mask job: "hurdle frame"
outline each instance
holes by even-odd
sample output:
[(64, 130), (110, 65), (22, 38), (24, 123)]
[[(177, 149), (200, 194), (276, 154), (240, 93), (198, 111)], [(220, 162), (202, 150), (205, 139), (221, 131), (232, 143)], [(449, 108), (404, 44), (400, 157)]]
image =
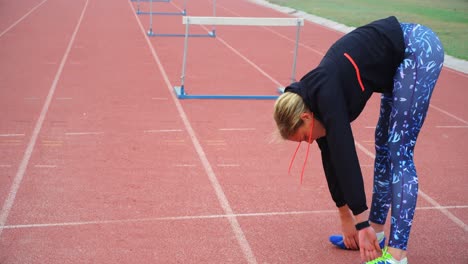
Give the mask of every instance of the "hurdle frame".
[[(140, 11), (139, 6), (139, 1), (137, 7), (137, 14), (146, 15), (150, 15), (149, 30), (148, 28), (147, 35), (150, 37), (185, 37), (185, 34), (179, 33), (156, 33), (153, 29), (153, 15), (174, 16), (187, 16), (187, 0), (184, 0), (183, 4), (183, 8), (181, 12), (153, 12), (153, 2), (169, 2), (172, 0), (145, 0), (150, 2), (150, 12), (144, 12)], [(214, 24), (212, 30), (205, 34), (190, 34), (189, 37), (207, 37), (212, 38), (216, 37), (216, 29)], [(212, 0), (213, 6), (213, 17), (216, 17), (216, 0)]]
[[(168, 3), (172, 1), (170, 0), (136, 0), (137, 2), (137, 9), (136, 13), (139, 15), (157, 15), (176, 16), (180, 15), (182, 16), (186, 15), (186, 1), (188, 0), (184, 0), (183, 4), (183, 8), (181, 12), (153, 12), (153, 2), (166, 3)], [(150, 2), (150, 10), (149, 12), (141, 11), (140, 8), (140, 2)]]
[(304, 18), (280, 18), (248, 17), (208, 17), (184, 16), (182, 22), (185, 26), (185, 33), (183, 59), (182, 65), (181, 84), (180, 86), (174, 86), (173, 88), (176, 95), (179, 99), (241, 99), (264, 100), (273, 100), (278, 98), (278, 95), (229, 95), (215, 94), (195, 95), (187, 94), (185, 84), (186, 69), (188, 48), (188, 43), (189, 29), (190, 25), (208, 25), (206, 24), (229, 26), (296, 26), (296, 40), (294, 49), (291, 82), (295, 81), (297, 59), (300, 31), (300, 27), (304, 25)]

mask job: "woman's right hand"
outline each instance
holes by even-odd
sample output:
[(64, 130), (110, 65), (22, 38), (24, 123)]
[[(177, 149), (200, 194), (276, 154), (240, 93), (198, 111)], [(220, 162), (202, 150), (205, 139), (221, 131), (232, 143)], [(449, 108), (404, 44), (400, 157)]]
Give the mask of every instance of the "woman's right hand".
[(354, 218), (351, 219), (342, 221), (341, 220), (343, 239), (344, 243), (348, 249), (358, 250), (359, 249), (359, 245), (358, 240), (359, 242), (358, 233), (355, 227), (355, 225)]
[(358, 250), (359, 248), (359, 242), (358, 233), (355, 227), (355, 219), (348, 207), (347, 205), (344, 206), (339, 208), (339, 212), (340, 216), (342, 232), (343, 237), (343, 241), (345, 245), (348, 249)]

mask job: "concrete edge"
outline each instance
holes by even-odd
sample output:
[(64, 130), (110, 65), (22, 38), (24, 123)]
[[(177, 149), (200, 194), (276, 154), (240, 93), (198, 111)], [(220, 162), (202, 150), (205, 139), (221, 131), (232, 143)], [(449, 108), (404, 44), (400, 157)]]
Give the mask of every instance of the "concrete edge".
[[(338, 23), (331, 20), (314, 15), (306, 13), (305, 12), (271, 3), (265, 0), (247, 0), (253, 3), (263, 6), (294, 16), (303, 18), (309, 21), (332, 29), (346, 34), (347, 33), (355, 29), (354, 27), (350, 27), (343, 24)], [(468, 74), (468, 61), (464, 60), (445, 54), (444, 65), (445, 66), (457, 71)]]

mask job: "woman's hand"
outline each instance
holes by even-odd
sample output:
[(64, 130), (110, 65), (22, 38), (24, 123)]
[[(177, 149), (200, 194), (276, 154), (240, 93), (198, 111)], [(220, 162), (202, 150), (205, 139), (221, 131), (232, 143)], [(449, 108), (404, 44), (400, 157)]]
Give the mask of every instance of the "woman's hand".
[(346, 247), (346, 248), (350, 249), (355, 250), (359, 249), (358, 238), (358, 233), (356, 230), (355, 225), (355, 221), (354, 217), (349, 209), (347, 205), (344, 206), (340, 208), (339, 207), (339, 212), (340, 216), (342, 233), (343, 237), (343, 241)]
[(365, 262), (373, 260), (379, 257), (380, 255), (381, 250), (374, 230), (372, 227), (368, 227), (358, 231), (358, 233), (360, 249), (361, 260)]
[(355, 250), (359, 249), (359, 246), (358, 233), (355, 227), (355, 222), (353, 217), (345, 219), (341, 218), (341, 225), (343, 237), (343, 239), (345, 246), (349, 249)]

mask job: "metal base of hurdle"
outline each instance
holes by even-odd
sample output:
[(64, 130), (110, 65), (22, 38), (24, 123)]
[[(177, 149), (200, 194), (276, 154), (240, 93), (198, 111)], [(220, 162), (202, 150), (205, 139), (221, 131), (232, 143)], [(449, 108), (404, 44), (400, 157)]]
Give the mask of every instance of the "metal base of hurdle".
[(247, 100), (245, 99), (254, 100), (275, 100), (279, 97), (276, 95), (215, 95), (211, 94), (203, 95), (197, 94), (199, 95), (190, 95), (186, 93), (184, 87), (180, 86), (175, 86), (174, 89), (175, 94), (176, 94), (179, 99), (219, 99), (240, 100)]
[[(147, 33), (148, 36), (153, 37), (185, 37), (185, 34), (169, 33), (156, 33), (151, 30), (153, 29), (150, 29)], [(215, 38), (216, 36), (216, 32), (214, 29), (206, 34), (189, 34), (188, 37), (202, 37)]]
[(172, 16), (185, 16), (187, 14), (186, 10), (184, 10), (180, 12), (147, 12), (138, 10), (137, 9), (136, 14), (141, 15), (155, 15)]

